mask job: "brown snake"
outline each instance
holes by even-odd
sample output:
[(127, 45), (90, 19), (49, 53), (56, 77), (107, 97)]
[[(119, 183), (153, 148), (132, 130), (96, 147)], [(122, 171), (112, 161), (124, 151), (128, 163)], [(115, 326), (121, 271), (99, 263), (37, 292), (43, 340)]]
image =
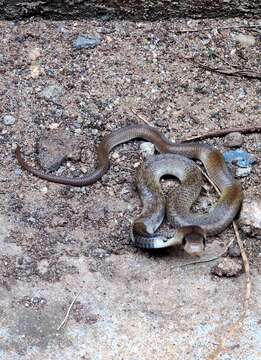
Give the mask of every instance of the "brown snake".
[[(98, 166), (93, 172), (86, 176), (79, 178), (71, 178), (46, 174), (32, 167), (22, 158), (19, 145), (16, 150), (16, 156), (20, 165), (34, 175), (52, 182), (75, 186), (83, 186), (92, 184), (102, 177), (106, 173), (109, 168), (110, 163), (109, 156), (110, 151), (116, 146), (136, 138), (142, 138), (152, 142), (160, 153), (172, 153), (199, 160), (202, 162), (209, 176), (219, 189), (221, 193), (219, 200), (207, 216), (196, 216), (191, 214), (189, 210), (194, 200), (191, 199), (191, 195), (197, 198), (199, 191), (194, 188), (190, 193), (186, 190), (186, 184), (193, 187), (195, 176), (185, 171), (187, 177), (184, 184), (172, 198), (176, 203), (174, 207), (168, 204), (172, 203), (167, 201), (166, 208), (167, 216), (170, 222), (178, 226), (176, 234), (173, 238), (169, 239), (153, 236), (154, 232), (160, 224), (160, 222), (155, 222), (155, 212), (158, 217), (162, 217), (162, 208), (157, 199), (159, 192), (153, 197), (151, 191), (147, 197), (146, 192), (142, 195), (140, 191), (140, 194), (144, 205), (152, 200), (149, 213), (146, 213), (146, 221), (143, 221), (144, 209), (141, 215), (134, 221), (133, 228), (134, 232), (140, 235), (141, 240), (135, 240), (135, 245), (146, 248), (157, 248), (164, 247), (183, 242), (184, 248), (187, 252), (193, 255), (202, 252), (202, 245), (205, 240), (205, 236), (217, 234), (223, 231), (233, 220), (239, 210), (242, 200), (242, 191), (240, 185), (235, 180), (228, 169), (221, 153), (217, 150), (205, 144), (194, 143), (188, 144), (176, 144), (171, 142), (162, 134), (154, 128), (146, 125), (132, 125), (114, 131), (105, 137), (97, 147), (98, 162)], [(158, 178), (156, 182), (152, 175), (149, 175), (149, 186), (158, 189)], [(164, 174), (172, 174), (168, 169)], [(179, 160), (180, 165), (183, 160)], [(145, 234), (146, 239), (142, 238)]]

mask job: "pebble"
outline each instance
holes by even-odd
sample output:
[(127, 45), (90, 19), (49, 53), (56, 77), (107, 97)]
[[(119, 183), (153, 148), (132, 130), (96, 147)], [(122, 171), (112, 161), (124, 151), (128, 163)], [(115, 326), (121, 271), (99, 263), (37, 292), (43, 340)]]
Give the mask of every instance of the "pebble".
[(42, 259), (38, 264), (38, 271), (42, 276), (43, 274), (44, 276), (45, 272), (46, 274), (49, 268), (49, 263), (47, 259)]
[(257, 151), (261, 152), (261, 134), (255, 134), (254, 137), (254, 145)]
[(213, 267), (212, 266), (211, 273), (220, 277), (237, 277), (242, 272), (243, 268), (241, 260), (237, 259), (226, 258), (222, 258), (218, 263), (218, 264)]
[(14, 125), (16, 121), (15, 117), (11, 115), (6, 115), (3, 117), (3, 121), (4, 125), (9, 126)]
[(63, 161), (67, 158), (77, 161), (80, 160), (81, 150), (79, 146), (77, 146), (77, 139), (65, 134), (62, 131), (58, 130), (52, 133), (42, 137), (39, 142), (39, 160), (41, 167), (45, 170), (50, 171), (54, 171), (58, 169)]
[(242, 146), (243, 142), (243, 137), (241, 133), (239, 132), (233, 132), (226, 135), (224, 144), (229, 147), (238, 147)]
[(235, 36), (235, 40), (243, 45), (247, 47), (252, 46), (256, 45), (255, 44), (255, 37), (251, 35), (241, 34), (239, 34)]
[(142, 153), (142, 154), (145, 158), (149, 158), (149, 157), (154, 155), (155, 151), (155, 148), (154, 144), (153, 144), (149, 142), (144, 142), (140, 145), (140, 149)]
[(47, 100), (55, 101), (59, 100), (59, 98), (63, 95), (65, 91), (63, 87), (64, 86), (56, 85), (48, 85), (39, 95)]
[(19, 177), (20, 176), (22, 175), (22, 170), (20, 169), (16, 169), (15, 172), (15, 176)]
[(228, 253), (230, 257), (239, 257), (241, 254), (240, 248), (239, 247), (237, 243), (237, 242), (234, 241), (229, 247), (228, 249)]
[(250, 175), (252, 170), (252, 167), (240, 168), (240, 167), (236, 169), (236, 177), (246, 177)]
[(73, 45), (73, 47), (78, 50), (80, 49), (87, 48), (94, 48), (99, 45), (100, 45), (101, 41), (99, 37), (94, 37), (82, 35), (80, 35), (74, 40)]
[(239, 100), (243, 99), (247, 94), (246, 90), (242, 88), (241, 88), (239, 92), (239, 94), (237, 98)]
[(242, 230), (245, 234), (254, 236), (259, 235), (261, 234), (261, 198), (252, 197), (254, 198), (249, 197), (244, 200), (240, 214), (239, 220), (239, 224)]
[(57, 29), (58, 32), (63, 34), (66, 35), (68, 34), (68, 30), (63, 26), (65, 25), (59, 25)]
[(91, 132), (93, 135), (97, 135), (99, 131), (97, 130), (99, 129), (92, 129)]
[(101, 248), (97, 248), (93, 250), (92, 254), (94, 257), (103, 258), (107, 256), (109, 256), (108, 252), (105, 250)]
[(28, 57), (30, 61), (36, 61), (41, 55), (41, 49), (37, 47), (30, 49), (28, 53)]

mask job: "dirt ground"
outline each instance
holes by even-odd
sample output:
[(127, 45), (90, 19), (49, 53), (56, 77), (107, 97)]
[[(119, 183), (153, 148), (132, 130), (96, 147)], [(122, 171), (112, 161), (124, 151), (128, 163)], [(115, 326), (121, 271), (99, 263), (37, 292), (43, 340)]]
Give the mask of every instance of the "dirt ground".
[[(176, 266), (189, 259), (181, 250), (172, 249), (154, 254), (138, 250), (130, 244), (128, 236), (131, 220), (141, 211), (133, 180), (137, 166), (143, 159), (140, 144), (144, 141), (135, 141), (117, 147), (111, 156), (111, 168), (102, 180), (89, 187), (77, 188), (50, 183), (36, 178), (21, 170), (13, 154), (17, 144), (21, 145), (26, 158), (39, 167), (38, 157), (44, 156), (38, 146), (44, 137), (60, 139), (68, 144), (73, 153), (57, 170), (57, 174), (81, 176), (96, 165), (95, 146), (103, 136), (112, 130), (130, 124), (143, 122), (133, 112), (143, 114), (152, 124), (173, 140), (220, 128), (260, 124), (260, 84), (258, 80), (239, 77), (230, 77), (204, 70), (194, 63), (227, 66), (221, 59), (228, 63), (254, 70), (260, 68), (260, 31), (235, 28), (216, 30), (220, 27), (244, 24), (240, 19), (222, 20), (179, 20), (148, 23), (90, 21), (62, 22), (31, 21), (17, 22), (1, 22), (0, 31), (0, 149), (0, 249), (0, 283), (2, 288), (0, 298), (0, 359), (83, 359), (87, 360), (204, 359), (215, 346), (230, 322), (238, 318), (244, 296), (244, 275), (234, 278), (219, 278), (209, 273), (213, 263), (180, 268)], [(250, 262), (253, 285), (250, 312), (242, 330), (228, 345), (220, 360), (255, 360), (261, 358), (260, 309), (260, 233), (254, 236), (241, 232)], [(244, 135), (241, 148), (252, 154), (256, 161), (249, 176), (239, 178), (247, 199), (261, 197), (261, 134)], [(234, 235), (231, 228), (208, 241), (207, 254), (217, 254)], [(89, 35), (100, 39), (100, 44), (96, 48), (76, 50), (72, 45), (78, 35)], [(204, 209), (204, 203), (215, 200), (215, 192), (206, 184), (206, 190), (198, 203), (199, 208)], [(73, 298), (81, 290), (65, 328), (57, 330)], [(228, 150), (224, 137), (205, 141), (223, 151)], [(212, 31), (177, 33), (175, 29), (193, 29), (199, 27), (213, 27)], [(249, 42), (238, 40), (238, 34), (249, 35)], [(55, 91), (50, 95), (47, 88), (55, 84)], [(5, 115), (11, 115), (9, 119), (2, 120)]]

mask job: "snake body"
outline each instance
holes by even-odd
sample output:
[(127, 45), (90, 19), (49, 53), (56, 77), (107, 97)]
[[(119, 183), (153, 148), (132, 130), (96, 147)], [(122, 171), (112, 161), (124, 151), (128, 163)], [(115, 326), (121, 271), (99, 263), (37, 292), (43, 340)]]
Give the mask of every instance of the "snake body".
[[(152, 142), (160, 153), (172, 153), (201, 161), (211, 179), (219, 189), (221, 193), (219, 200), (210, 213), (206, 216), (196, 217), (188, 211), (191, 206), (192, 195), (197, 198), (195, 187), (190, 194), (183, 189), (172, 195), (172, 199), (178, 206), (172, 207), (167, 202), (167, 214), (169, 221), (173, 224), (177, 224), (182, 230), (179, 231), (178, 238), (172, 240), (172, 242), (180, 242), (180, 236), (189, 240), (205, 237), (205, 234), (212, 235), (222, 232), (233, 220), (239, 210), (242, 200), (242, 191), (240, 185), (235, 180), (228, 169), (221, 153), (217, 150), (205, 144), (195, 143), (174, 143), (170, 141), (156, 129), (146, 125), (131, 125), (114, 131), (105, 136), (97, 148), (98, 166), (95, 170), (88, 175), (78, 178), (72, 178), (47, 174), (30, 166), (22, 157), (19, 145), (16, 150), (16, 156), (20, 165), (31, 173), (43, 179), (53, 182), (75, 186), (83, 186), (92, 184), (101, 178), (108, 170), (110, 165), (109, 154), (112, 149), (116, 146), (134, 139), (139, 138)], [(158, 193), (149, 207), (153, 226), (156, 230), (155, 213), (160, 217), (162, 210), (159, 202)], [(150, 236), (153, 232), (146, 224), (141, 222), (139, 217), (134, 223), (134, 231), (144, 235)], [(156, 247), (166, 247), (165, 241), (155, 243), (149, 237), (146, 246), (142, 241), (138, 246), (155, 248)], [(148, 174), (149, 180), (153, 186), (158, 187), (157, 181), (152, 176)], [(191, 185), (194, 181), (194, 175), (188, 175), (186, 183)], [(147, 196), (144, 194), (145, 203), (151, 201), (152, 193)], [(169, 242), (167, 246), (172, 245)], [(160, 211), (156, 210), (157, 206)]]

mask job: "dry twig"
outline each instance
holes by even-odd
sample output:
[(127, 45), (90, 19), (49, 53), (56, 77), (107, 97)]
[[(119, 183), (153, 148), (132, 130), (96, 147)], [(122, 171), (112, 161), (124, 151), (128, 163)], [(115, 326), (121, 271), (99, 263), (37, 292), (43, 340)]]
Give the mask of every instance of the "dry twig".
[(227, 65), (231, 67), (238, 68), (240, 68), (240, 66), (233, 64), (228, 61), (224, 58), (218, 54), (214, 52), (212, 54), (217, 58), (219, 59)]
[(67, 311), (66, 315), (64, 319), (58, 327), (57, 330), (58, 331), (65, 325), (68, 320), (69, 315), (72, 308), (77, 298), (79, 297), (80, 293), (81, 292), (78, 292), (72, 301)]
[(221, 137), (233, 132), (239, 132), (245, 134), (247, 134), (257, 132), (261, 132), (261, 125), (252, 125), (254, 126), (246, 127), (237, 127), (227, 128), (219, 130), (211, 130), (208, 132), (204, 134), (199, 135), (195, 135), (185, 139), (184, 140), (182, 139), (179, 141), (185, 142), (189, 142), (195, 140), (201, 140), (209, 138), (217, 137)]
[(214, 29), (220, 30), (235, 29), (239, 29), (244, 28), (249, 29), (253, 29), (261, 27), (261, 26), (257, 24), (258, 25), (235, 25), (219, 27), (210, 27), (198, 29), (186, 29), (180, 30), (174, 29), (174, 32), (179, 33), (188, 33), (199, 32), (210, 31)]
[(226, 335), (220, 340), (218, 346), (210, 354), (206, 360), (216, 360), (225, 348), (226, 343), (243, 325), (243, 321), (245, 320), (249, 307), (249, 302), (251, 294), (251, 282), (249, 262), (241, 240), (237, 226), (235, 222), (233, 222), (233, 225), (237, 240), (239, 246), (241, 251), (241, 254), (244, 266), (245, 274), (246, 278), (245, 291), (245, 295), (244, 299), (243, 310), (238, 320), (229, 327)]
[(142, 114), (137, 112), (132, 109), (131, 108), (131, 112), (141, 120), (148, 125), (152, 127), (154, 127), (150, 122), (145, 116), (145, 115)]
[(261, 80), (261, 73), (257, 71), (245, 69), (231, 69), (223, 67), (213, 67), (209, 65), (200, 64), (195, 62), (197, 65), (198, 66), (204, 69), (215, 72), (223, 74), (230, 76), (239, 76), (243, 77), (252, 78), (256, 79)]

